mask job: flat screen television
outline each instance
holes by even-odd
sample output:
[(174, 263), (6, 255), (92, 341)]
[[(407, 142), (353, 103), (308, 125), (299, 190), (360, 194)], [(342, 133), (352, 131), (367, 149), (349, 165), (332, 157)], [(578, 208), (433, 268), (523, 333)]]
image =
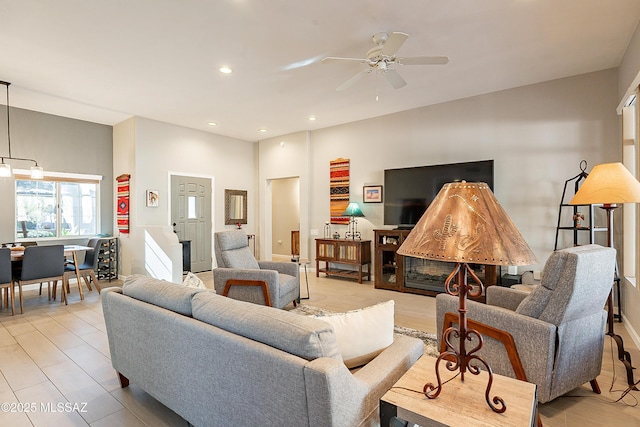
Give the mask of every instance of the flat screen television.
[(493, 190), (494, 160), (489, 160), (460, 163), (435, 165), (395, 169), (388, 169), (384, 171), (384, 225), (395, 225), (399, 228), (413, 228), (445, 183), (461, 181), (474, 182), (485, 182)]

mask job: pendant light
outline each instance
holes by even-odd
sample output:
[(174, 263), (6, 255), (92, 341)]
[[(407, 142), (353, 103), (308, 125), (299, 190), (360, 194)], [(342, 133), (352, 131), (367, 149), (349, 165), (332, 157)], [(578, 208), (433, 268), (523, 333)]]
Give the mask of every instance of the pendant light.
[(0, 84), (5, 85), (6, 89), (6, 100), (7, 132), (8, 156), (0, 156), (0, 177), (11, 177), (12, 173), (10, 164), (5, 162), (5, 160), (15, 160), (32, 162), (35, 164), (30, 168), (31, 172), (30, 176), (33, 179), (42, 179), (44, 175), (43, 168), (39, 166), (36, 160), (32, 159), (13, 157), (11, 154), (10, 120), (9, 88), (10, 82), (0, 81)]

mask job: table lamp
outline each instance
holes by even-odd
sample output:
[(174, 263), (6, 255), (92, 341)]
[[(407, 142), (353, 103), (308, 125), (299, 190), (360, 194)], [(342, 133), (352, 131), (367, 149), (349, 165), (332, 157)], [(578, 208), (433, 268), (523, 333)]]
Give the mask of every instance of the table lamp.
[[(446, 366), (449, 371), (459, 370), (462, 382), (466, 371), (477, 376), (480, 372), (480, 364), (484, 366), (489, 375), (485, 398), (492, 410), (501, 414), (507, 409), (503, 399), (497, 396), (490, 400), (490, 390), (493, 380), (493, 374), (487, 362), (475, 354), (483, 345), (482, 335), (467, 325), (467, 296), (480, 297), (485, 287), (468, 263), (491, 265), (528, 265), (537, 263), (537, 259), (486, 183), (468, 183), (464, 181), (445, 184), (396, 253), (406, 256), (455, 263), (455, 268), (445, 281), (445, 290), (449, 295), (458, 296), (458, 328), (451, 327), (444, 331), (442, 338), (448, 349), (439, 355), (435, 367), (438, 384), (427, 383), (423, 389), (427, 398), (437, 398), (442, 388), (439, 371), (440, 361), (447, 360)], [(465, 344), (475, 337), (478, 341), (477, 347), (466, 349)], [(449, 340), (454, 337), (459, 338), (459, 350), (455, 349)], [(474, 280), (468, 284), (468, 275)]]
[(357, 202), (350, 202), (342, 216), (346, 216), (350, 217), (349, 225), (349, 229), (345, 236), (346, 240), (350, 238), (353, 240), (357, 239), (361, 239), (361, 235), (357, 228), (357, 217), (365, 217)]
[[(627, 169), (623, 164), (619, 163), (609, 163), (596, 165), (588, 175), (573, 198), (568, 204), (573, 205), (585, 205), (602, 204), (601, 208), (606, 211), (607, 225), (607, 246), (614, 248), (612, 235), (613, 227), (613, 210), (623, 203), (640, 203), (640, 183)], [(612, 289), (607, 302), (608, 320), (607, 335), (612, 336), (618, 347), (618, 356), (625, 366), (629, 385), (634, 385), (633, 374), (633, 368), (631, 364), (630, 354), (624, 350), (623, 338), (614, 333), (613, 298), (613, 279), (612, 281)]]

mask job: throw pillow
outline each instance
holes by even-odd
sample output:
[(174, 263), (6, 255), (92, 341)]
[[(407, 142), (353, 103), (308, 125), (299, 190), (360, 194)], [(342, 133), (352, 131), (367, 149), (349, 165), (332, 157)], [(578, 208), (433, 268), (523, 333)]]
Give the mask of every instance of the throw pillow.
[(392, 343), (394, 338), (394, 301), (390, 300), (370, 307), (338, 314), (319, 315), (315, 317), (332, 325), (336, 336), (337, 344), (345, 364), (349, 369), (364, 365), (373, 359)]
[(185, 286), (190, 287), (202, 289), (207, 289), (204, 283), (198, 276), (191, 272), (188, 272), (184, 279), (182, 284)]

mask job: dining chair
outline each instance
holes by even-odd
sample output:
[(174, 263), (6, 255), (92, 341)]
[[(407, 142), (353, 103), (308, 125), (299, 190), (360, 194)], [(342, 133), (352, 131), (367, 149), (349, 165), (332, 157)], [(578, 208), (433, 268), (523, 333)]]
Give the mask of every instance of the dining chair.
[[(79, 290), (82, 285), (81, 282), (81, 278), (83, 279), (86, 284), (89, 291), (92, 291), (91, 281), (95, 286), (99, 294), (101, 291), (95, 272), (98, 262), (98, 253), (100, 246), (105, 239), (93, 238), (88, 241), (87, 246), (94, 248), (86, 251), (83, 263), (78, 266), (78, 270), (80, 277), (77, 277), (77, 282)], [(66, 262), (64, 269), (65, 287), (68, 291), (70, 277), (76, 275), (76, 266), (71, 262)], [(82, 300), (84, 295), (80, 293)]]
[(49, 246), (30, 246), (25, 248), (22, 264), (22, 268), (19, 275), (14, 277), (14, 282), (18, 287), (21, 313), (24, 312), (22, 289), (23, 285), (48, 282), (49, 294), (51, 297), (51, 285), (53, 282), (53, 299), (56, 300), (57, 281), (61, 281), (63, 285), (63, 290), (61, 293), (61, 299), (67, 304), (66, 292), (64, 292), (64, 245), (51, 245)]
[(3, 303), (3, 306), (6, 301), (7, 306), (10, 297), (11, 303), (12, 316), (15, 314), (15, 294), (12, 281), (11, 249), (7, 248), (0, 248), (0, 291), (7, 293), (1, 300)]

